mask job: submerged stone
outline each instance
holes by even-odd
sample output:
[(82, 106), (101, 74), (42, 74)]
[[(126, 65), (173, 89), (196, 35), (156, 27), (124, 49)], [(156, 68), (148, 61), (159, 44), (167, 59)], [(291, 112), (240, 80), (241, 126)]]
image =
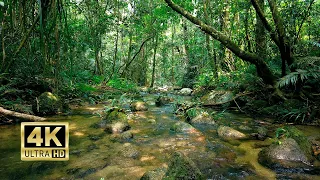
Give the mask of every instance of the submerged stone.
[(189, 180), (196, 180), (205, 179), (202, 174), (193, 161), (182, 153), (180, 152), (174, 152), (169, 163), (167, 173), (166, 171), (165, 178), (163, 179), (170, 180), (180, 179)]
[(128, 158), (132, 158), (135, 159), (139, 158), (140, 154), (140, 152), (137, 148), (137, 147), (129, 143), (125, 143), (122, 148), (120, 152), (121, 152), (121, 155)]
[(144, 174), (140, 179), (141, 180), (162, 180), (164, 177), (166, 173), (167, 169), (168, 168), (160, 167), (162, 168), (158, 168), (153, 170), (148, 171), (145, 173)]

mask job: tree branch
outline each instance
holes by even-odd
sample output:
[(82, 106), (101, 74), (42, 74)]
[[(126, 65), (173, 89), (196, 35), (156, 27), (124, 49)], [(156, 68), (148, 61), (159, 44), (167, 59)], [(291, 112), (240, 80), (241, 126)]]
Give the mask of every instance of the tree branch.
[(4, 70), (4, 72), (7, 72), (13, 62), (14, 58), (20, 51), (29, 37), (31, 33), (35, 27), (35, 25), (36, 25), (40, 18), (40, 14), (39, 14), (34, 21), (32, 26), (24, 37), (20, 43), (19, 47), (17, 49), (14, 53), (12, 57), (11, 58), (11, 59)]
[(135, 54), (131, 60), (127, 63), (121, 66), (118, 71), (120, 71), (121, 68), (124, 67), (123, 71), (120, 73), (120, 76), (124, 75), (123, 74), (128, 68), (134, 60), (136, 57), (141, 51), (143, 47), (146, 42), (153, 38), (153, 37), (154, 36), (150, 37), (143, 41), (143, 43), (141, 44), (139, 49)]
[(275, 81), (275, 78), (265, 62), (264, 62), (262, 58), (261, 58), (255, 54), (246, 51), (242, 49), (224, 34), (218, 31), (214, 28), (208, 25), (199, 19), (195, 17), (184, 9), (178, 5), (172, 2), (172, 0), (165, 0), (165, 1), (172, 9), (180, 14), (186, 18), (194, 24), (200, 29), (207, 34), (208, 34), (215, 39), (219, 41), (226, 47), (230, 50), (237, 56), (243, 60), (253, 64), (256, 65), (258, 74), (264, 81), (266, 83), (272, 85), (274, 85)]
[(311, 8), (315, 1), (316, 0), (311, 0), (309, 5), (303, 18), (299, 26), (298, 31), (295, 36), (294, 41), (293, 45), (294, 44), (296, 44), (299, 37), (300, 33), (302, 29), (302, 27), (308, 16), (310, 12)]

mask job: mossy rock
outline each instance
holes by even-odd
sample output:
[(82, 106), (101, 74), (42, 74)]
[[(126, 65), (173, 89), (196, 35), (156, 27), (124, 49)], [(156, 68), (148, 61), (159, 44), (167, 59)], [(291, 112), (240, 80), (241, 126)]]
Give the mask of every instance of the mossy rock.
[(62, 110), (62, 103), (57, 95), (53, 94), (50, 92), (44, 92), (37, 98), (36, 99), (33, 104), (32, 107), (33, 112), (37, 115), (43, 116), (46, 115), (52, 115), (56, 114), (60, 111)]
[(191, 125), (187, 123), (182, 121), (179, 121), (175, 123), (170, 129), (171, 130), (178, 133), (184, 133), (192, 131), (193, 131), (197, 130)]
[(207, 94), (202, 97), (201, 100), (202, 101), (204, 105), (223, 104), (227, 102), (228, 102), (234, 98), (234, 94), (230, 91), (218, 91), (214, 90)]
[(186, 111), (186, 116), (188, 119), (192, 119), (196, 117), (202, 113), (204, 112), (204, 110), (200, 108), (196, 107), (195, 108), (191, 108)]
[(163, 179), (168, 180), (177, 180), (175, 179), (184, 180), (200, 180), (205, 179), (203, 175), (193, 161), (182, 153), (180, 152), (174, 152), (169, 163), (167, 172), (166, 173), (166, 177)]
[(296, 127), (292, 126), (286, 126), (282, 129), (285, 129), (287, 132), (287, 137), (294, 139), (298, 144), (301, 149), (306, 155), (310, 162), (311, 161), (313, 160), (312, 153), (312, 144), (304, 134), (299, 130)]
[(197, 108), (191, 108), (186, 111), (187, 120), (192, 124), (215, 124), (215, 122), (208, 112), (207, 112), (203, 109), (199, 108), (195, 107)]
[(219, 126), (218, 131), (217, 129), (218, 133), (219, 137), (220, 137), (225, 140), (235, 140), (246, 139), (247, 137), (246, 135), (241, 132), (234, 129), (230, 127), (226, 126)]
[(141, 180), (162, 180), (164, 177), (166, 173), (167, 169), (168, 168), (162, 167), (161, 168), (153, 169), (155, 170), (148, 171), (145, 173), (144, 174), (140, 179)]
[(124, 111), (124, 110), (117, 107), (113, 107), (107, 109), (102, 116), (102, 120), (92, 127), (105, 128), (105, 132), (110, 133), (121, 133), (130, 129), (131, 128), (129, 124), (128, 125), (128, 120), (127, 116)]
[(124, 110), (120, 108), (116, 107), (112, 107), (112, 108), (107, 109), (102, 116), (102, 120), (107, 122), (108, 123), (123, 121), (127, 121), (127, 115), (126, 115)]
[(306, 155), (295, 140), (291, 138), (284, 138), (277, 144), (273, 144), (268, 147), (263, 149), (259, 154), (259, 163), (268, 167), (278, 172), (284, 172), (282, 171), (291, 172), (307, 172), (311, 170), (309, 169), (312, 169), (311, 163)]

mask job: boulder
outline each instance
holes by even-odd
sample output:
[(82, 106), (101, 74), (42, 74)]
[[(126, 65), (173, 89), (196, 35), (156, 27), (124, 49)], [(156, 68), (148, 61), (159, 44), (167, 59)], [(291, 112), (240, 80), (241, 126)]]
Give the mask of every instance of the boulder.
[(187, 123), (182, 121), (179, 121), (176, 123), (170, 128), (171, 130), (179, 133), (184, 132), (196, 131), (196, 129), (191, 125)]
[(303, 151), (295, 140), (291, 138), (283, 138), (279, 143), (270, 145), (269, 147), (263, 149), (259, 154), (259, 163), (264, 165), (276, 171), (283, 171), (284, 168), (286, 172), (289, 171), (295, 172), (300, 171), (300, 172), (305, 170), (303, 169), (308, 169), (309, 172), (311, 165), (310, 167), (311, 162), (309, 161), (307, 156)]
[(268, 130), (266, 128), (262, 127), (258, 127), (256, 130), (256, 132), (252, 133), (251, 136), (256, 139), (261, 140), (265, 140), (267, 137)]
[(148, 109), (147, 104), (145, 102), (141, 101), (139, 101), (131, 103), (130, 107), (132, 111), (147, 111)]
[(168, 179), (172, 180), (176, 179), (191, 180), (196, 180), (205, 179), (203, 175), (192, 160), (180, 152), (174, 152), (168, 165), (168, 169), (165, 175), (165, 178), (163, 179)]
[(35, 114), (38, 115), (42, 116), (47, 115), (53, 115), (58, 113), (62, 108), (62, 104), (58, 96), (53, 94), (50, 92), (44, 92), (38, 97), (36, 99), (32, 106), (32, 109)]
[(191, 108), (186, 111), (187, 119), (191, 124), (215, 124), (215, 122), (211, 116), (210, 117), (209, 113), (204, 110), (200, 108)]
[(110, 124), (107, 124), (105, 129), (104, 131), (108, 133), (113, 133), (113, 134), (117, 133), (121, 133), (130, 129), (130, 127), (128, 123), (129, 122), (114, 122)]
[(178, 93), (178, 94), (186, 96), (190, 96), (191, 95), (193, 90), (189, 88), (182, 88)]
[(175, 110), (175, 114), (177, 114), (181, 115), (185, 114), (187, 110), (191, 108), (196, 106), (197, 104), (193, 102), (187, 101), (182, 102), (184, 103), (176, 102), (174, 104)]
[(226, 103), (231, 101), (234, 97), (233, 93), (230, 91), (218, 91), (214, 90), (207, 94), (202, 97), (201, 100), (203, 103), (203, 105), (217, 105)]
[(102, 118), (101, 122), (98, 123), (98, 127), (103, 128), (105, 128), (105, 132), (110, 133), (121, 133), (130, 129), (130, 127), (128, 123), (128, 119), (126, 114), (125, 114), (124, 110), (116, 107), (112, 107), (107, 109), (102, 116)]
[(219, 126), (218, 130), (218, 134), (222, 139), (229, 140), (236, 140), (243, 139), (247, 138), (246, 135), (230, 127), (226, 126)]
[(144, 174), (140, 179), (141, 180), (162, 180), (164, 177), (166, 173), (167, 169), (168, 168), (160, 167), (162, 168), (153, 169), (155, 170), (148, 171), (145, 173)]

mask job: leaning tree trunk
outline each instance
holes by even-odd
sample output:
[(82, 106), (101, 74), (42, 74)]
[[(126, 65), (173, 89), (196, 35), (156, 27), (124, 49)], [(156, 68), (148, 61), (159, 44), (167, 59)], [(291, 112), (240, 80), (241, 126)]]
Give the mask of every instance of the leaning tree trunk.
[(255, 65), (257, 69), (258, 76), (261, 77), (266, 84), (275, 85), (276, 79), (276, 78), (262, 58), (261, 58), (255, 54), (246, 51), (242, 49), (229, 38), (222, 33), (218, 31), (214, 28), (206, 24), (202, 21), (199, 19), (195, 17), (184, 9), (176, 4), (171, 1), (173, 0), (165, 0), (168, 5), (175, 11), (182, 15), (194, 24), (200, 29), (215, 39), (219, 41), (230, 50), (237, 56), (243, 60), (250, 63)]

